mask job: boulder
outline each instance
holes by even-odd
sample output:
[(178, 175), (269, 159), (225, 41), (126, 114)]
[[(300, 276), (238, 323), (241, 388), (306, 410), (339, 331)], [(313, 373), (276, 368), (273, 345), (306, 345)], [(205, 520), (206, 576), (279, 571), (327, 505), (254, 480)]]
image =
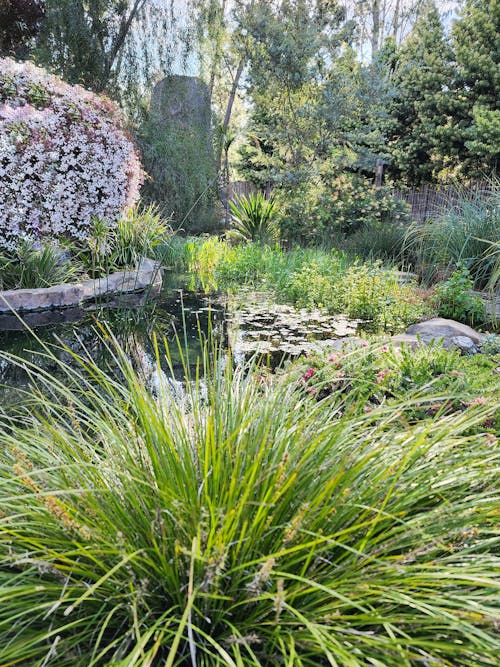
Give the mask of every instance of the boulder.
[(415, 335), (408, 334), (404, 333), (405, 334), (399, 334), (391, 337), (390, 341), (393, 346), (398, 347), (405, 346), (415, 349), (425, 343)]
[(477, 354), (479, 350), (474, 343), (472, 339), (466, 336), (455, 336), (449, 339), (449, 346), (454, 347), (460, 350), (464, 354), (469, 355), (473, 354)]
[(480, 343), (484, 336), (472, 328), (464, 324), (449, 319), (441, 318), (435, 318), (427, 321), (412, 325), (404, 333), (418, 336), (425, 342), (442, 338), (445, 347), (449, 347), (453, 345), (451, 339), (458, 337), (467, 337), (476, 345)]

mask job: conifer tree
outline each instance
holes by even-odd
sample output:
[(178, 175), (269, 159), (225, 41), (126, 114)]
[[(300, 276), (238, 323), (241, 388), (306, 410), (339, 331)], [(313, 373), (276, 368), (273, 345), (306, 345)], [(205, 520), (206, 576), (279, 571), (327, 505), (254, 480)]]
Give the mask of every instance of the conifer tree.
[(500, 151), (500, 106), (499, 102), (500, 78), (500, 0), (467, 0), (460, 19), (453, 25), (452, 38), (457, 70), (455, 87), (452, 129), (453, 151), (463, 176), (469, 178), (479, 177), (497, 168)]
[(439, 14), (434, 3), (429, 3), (424, 12), (416, 23), (412, 33), (393, 59), (392, 82), (394, 86), (394, 97), (390, 105), (390, 118), (388, 132), (388, 146), (390, 157), (389, 174), (412, 185), (417, 185), (422, 182), (436, 180), (446, 168), (449, 114), (449, 87), (452, 76), (452, 56), (449, 44), (445, 37)]

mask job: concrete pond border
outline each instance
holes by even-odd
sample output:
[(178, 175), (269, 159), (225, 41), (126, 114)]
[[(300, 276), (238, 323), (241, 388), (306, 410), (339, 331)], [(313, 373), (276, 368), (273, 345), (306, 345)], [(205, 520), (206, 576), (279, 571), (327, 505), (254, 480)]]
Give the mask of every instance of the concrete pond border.
[(105, 303), (118, 295), (148, 291), (154, 294), (160, 290), (162, 285), (162, 270), (160, 264), (148, 258), (143, 258), (136, 269), (116, 272), (97, 279), (84, 281), (80, 283), (72, 283), (62, 284), (45, 288), (21, 289), (0, 291), (0, 313), (17, 313), (21, 316), (25, 313), (45, 311), (77, 307), (87, 303)]

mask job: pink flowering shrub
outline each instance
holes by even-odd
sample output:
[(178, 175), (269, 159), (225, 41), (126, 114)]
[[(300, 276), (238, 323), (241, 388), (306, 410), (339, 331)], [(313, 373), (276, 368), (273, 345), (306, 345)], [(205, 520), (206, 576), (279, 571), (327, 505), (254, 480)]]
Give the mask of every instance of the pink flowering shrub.
[(0, 61), (0, 246), (12, 250), (21, 239), (62, 238), (82, 240), (89, 236), (92, 220), (95, 215), (113, 226), (125, 209), (137, 202), (143, 174), (136, 148), (126, 130), (118, 108), (110, 101), (76, 86), (71, 86), (29, 63), (20, 63), (7, 58)]

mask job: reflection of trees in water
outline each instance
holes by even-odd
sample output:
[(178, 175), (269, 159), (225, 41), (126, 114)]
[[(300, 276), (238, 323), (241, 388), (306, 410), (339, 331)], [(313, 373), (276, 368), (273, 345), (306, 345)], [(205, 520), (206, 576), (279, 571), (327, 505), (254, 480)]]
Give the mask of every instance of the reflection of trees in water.
[[(19, 399), (19, 389), (27, 389), (30, 384), (29, 376), (22, 364), (22, 359), (56, 378), (64, 378), (64, 365), (72, 367), (76, 365), (73, 355), (90, 357), (102, 368), (110, 371), (112, 375), (117, 371), (117, 365), (109, 346), (109, 335), (112, 334), (146, 382), (154, 381), (156, 366), (153, 338), (157, 338), (161, 364), (165, 373), (170, 374), (164, 351), (164, 344), (168, 345), (174, 374), (178, 379), (183, 377), (185, 361), (194, 367), (202, 352), (203, 340), (209, 332), (226, 346), (226, 304), (219, 300), (215, 301), (204, 295), (184, 293), (178, 290), (161, 297), (157, 301), (141, 307), (98, 311), (86, 316), (80, 322), (59, 324), (45, 328), (38, 328), (34, 333), (18, 331), (0, 332), (0, 349), (4, 352), (19, 358), (19, 365), (11, 363), (4, 358), (0, 359), (0, 404), (11, 404)], [(47, 347), (51, 349), (57, 360), (43, 354)]]

